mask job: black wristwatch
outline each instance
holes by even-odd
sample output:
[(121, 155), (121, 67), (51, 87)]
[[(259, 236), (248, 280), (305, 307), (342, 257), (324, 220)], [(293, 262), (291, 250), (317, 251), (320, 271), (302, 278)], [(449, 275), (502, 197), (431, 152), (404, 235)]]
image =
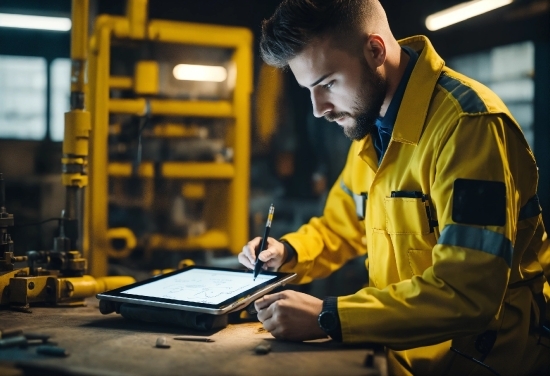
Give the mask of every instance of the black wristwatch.
[(328, 297), (324, 299), (323, 304), (322, 310), (318, 317), (318, 323), (321, 329), (329, 336), (333, 339), (337, 341), (341, 341), (342, 339), (341, 327), (338, 313), (337, 304), (337, 297)]

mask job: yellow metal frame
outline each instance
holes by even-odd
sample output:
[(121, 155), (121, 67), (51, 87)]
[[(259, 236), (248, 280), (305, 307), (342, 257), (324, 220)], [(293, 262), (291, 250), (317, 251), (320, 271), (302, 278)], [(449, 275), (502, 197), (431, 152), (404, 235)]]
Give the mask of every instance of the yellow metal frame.
[[(109, 89), (114, 88), (130, 89), (136, 85), (135, 78), (109, 75), (111, 38), (155, 41), (234, 49), (232, 59), (237, 71), (236, 83), (232, 101), (196, 101), (151, 99), (149, 103), (151, 114), (233, 119), (227, 142), (234, 150), (233, 161), (229, 163), (199, 163), (167, 162), (162, 165), (161, 173), (164, 178), (174, 178), (217, 181), (219, 184), (207, 185), (205, 201), (205, 211), (210, 230), (199, 237), (182, 239), (167, 238), (157, 234), (152, 234), (149, 248), (160, 246), (170, 249), (187, 249), (193, 247), (209, 249), (228, 249), (237, 254), (248, 239), (248, 217), (250, 150), (250, 97), (252, 90), (252, 33), (244, 28), (158, 20), (147, 21), (147, 0), (128, 0), (128, 17), (101, 15), (96, 20), (90, 46), (89, 73), (90, 85), (89, 106), (92, 117), (92, 128), (90, 140), (89, 188), (86, 192), (83, 249), (85, 257), (89, 260), (89, 273), (94, 276), (106, 276), (110, 245), (108, 233), (108, 176), (130, 176), (132, 166), (127, 163), (109, 163), (107, 149), (109, 114), (113, 113), (143, 115), (147, 107), (146, 99), (142, 98), (131, 100), (109, 98)], [(143, 163), (139, 170), (139, 177), (152, 178), (154, 173), (152, 164)]]

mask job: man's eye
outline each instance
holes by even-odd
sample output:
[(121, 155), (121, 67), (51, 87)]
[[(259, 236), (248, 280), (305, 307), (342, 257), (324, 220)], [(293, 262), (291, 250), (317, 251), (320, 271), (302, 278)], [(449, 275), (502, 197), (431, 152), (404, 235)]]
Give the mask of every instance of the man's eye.
[(335, 81), (330, 81), (330, 82), (324, 85), (323, 86), (324, 89), (329, 89), (333, 86), (334, 82)]

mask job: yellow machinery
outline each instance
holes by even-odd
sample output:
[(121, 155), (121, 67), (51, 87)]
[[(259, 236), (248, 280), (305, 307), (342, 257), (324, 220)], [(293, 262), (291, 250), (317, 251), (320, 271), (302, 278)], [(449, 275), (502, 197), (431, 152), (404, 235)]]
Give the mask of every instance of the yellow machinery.
[[(80, 125), (68, 134), (78, 141), (71, 150), (64, 148), (65, 160), (71, 175), (64, 178), (66, 187), (82, 187), (87, 184), (80, 170), (86, 170), (85, 139), (90, 128), (89, 184), (86, 192), (82, 247), (85, 258), (89, 260), (90, 274), (97, 277), (106, 275), (109, 257), (126, 257), (139, 244), (149, 255), (157, 250), (179, 251), (192, 250), (229, 250), (236, 255), (248, 239), (250, 100), (252, 88), (252, 36), (249, 29), (147, 19), (148, 0), (128, 0), (126, 17), (103, 15), (97, 17), (90, 42), (88, 74), (90, 90), (85, 102), (91, 113), (91, 127), (87, 124), (89, 115), (76, 105), (66, 120)], [(73, 43), (82, 43), (73, 55), (73, 61), (86, 58), (85, 41), (86, 31), (77, 24), (86, 24), (87, 0), (73, 0)], [(110, 224), (109, 206), (129, 211), (137, 208), (153, 225), (140, 232), (127, 226), (121, 221), (114, 226)], [(198, 66), (225, 70), (226, 78), (199, 80), (200, 72), (191, 78), (177, 79), (177, 69)], [(73, 69), (73, 82), (81, 82), (73, 88), (84, 93), (86, 88), (77, 69)]]
[[(36, 303), (60, 306), (80, 306), (85, 305), (85, 299), (104, 291), (120, 287), (136, 281), (131, 277), (110, 277), (96, 278), (84, 274), (86, 269), (86, 262), (78, 251), (70, 251), (70, 239), (64, 235), (64, 226), (65, 218), (60, 219), (60, 234), (54, 240), (54, 246), (52, 250), (38, 251), (30, 251), (24, 256), (14, 256), (12, 240), (7, 228), (14, 225), (14, 216), (7, 212), (5, 201), (5, 192), (4, 181), (0, 173), (0, 306), (9, 306), (14, 309), (29, 311), (30, 305)], [(15, 263), (27, 262), (29, 266), (16, 268)]]

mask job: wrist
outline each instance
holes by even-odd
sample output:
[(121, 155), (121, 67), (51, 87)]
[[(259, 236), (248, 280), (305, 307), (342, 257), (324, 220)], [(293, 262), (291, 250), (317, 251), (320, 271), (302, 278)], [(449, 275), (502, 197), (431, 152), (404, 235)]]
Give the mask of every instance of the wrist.
[(282, 265), (286, 264), (293, 260), (296, 257), (297, 253), (295, 249), (287, 242), (283, 240), (279, 241), (283, 244), (284, 248), (284, 255)]

